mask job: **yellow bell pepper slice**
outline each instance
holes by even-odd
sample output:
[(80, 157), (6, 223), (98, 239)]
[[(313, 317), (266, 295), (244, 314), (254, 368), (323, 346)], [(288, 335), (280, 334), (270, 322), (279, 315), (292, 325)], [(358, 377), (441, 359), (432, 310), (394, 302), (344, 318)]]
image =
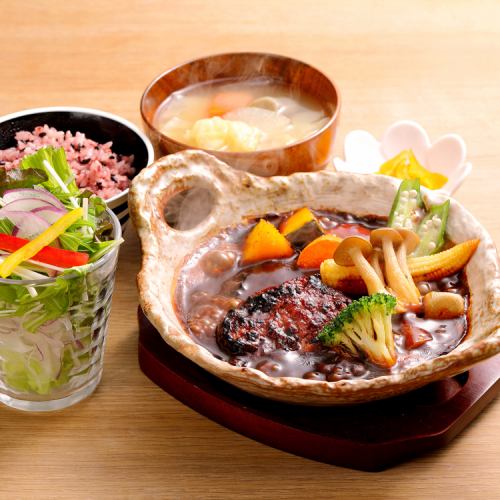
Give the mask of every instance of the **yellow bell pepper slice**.
[(0, 265), (0, 276), (5, 279), (11, 274), (18, 265), (34, 256), (43, 248), (47, 246), (52, 242), (70, 226), (83, 216), (83, 208), (76, 208), (63, 216), (38, 236), (34, 239), (7, 257)]
[(402, 179), (420, 179), (421, 185), (433, 189), (439, 189), (443, 187), (449, 179), (445, 176), (439, 173), (429, 171), (420, 164), (411, 150), (405, 150), (394, 157), (388, 160), (380, 166), (378, 173)]
[(378, 173), (395, 177), (400, 178), (407, 173), (410, 162), (410, 150), (404, 150), (394, 157), (388, 160), (380, 166)]
[(439, 189), (443, 187), (447, 183), (448, 179), (447, 177), (439, 173), (433, 172), (429, 172), (426, 176), (421, 178), (421, 183), (422, 185), (431, 189)]

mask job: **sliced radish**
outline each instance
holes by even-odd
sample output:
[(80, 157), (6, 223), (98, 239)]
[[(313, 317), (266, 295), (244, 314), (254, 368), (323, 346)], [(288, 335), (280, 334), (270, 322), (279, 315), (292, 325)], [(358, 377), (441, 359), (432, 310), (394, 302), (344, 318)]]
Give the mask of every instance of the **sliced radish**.
[(288, 117), (266, 109), (255, 107), (244, 107), (233, 110), (222, 116), (227, 120), (240, 121), (244, 122), (251, 126), (256, 127), (263, 131), (265, 133), (271, 135), (284, 133), (291, 122)]
[(2, 210), (13, 211), (26, 211), (28, 212), (41, 207), (53, 207), (62, 210), (60, 207), (56, 207), (52, 204), (43, 199), (35, 198), (24, 198), (22, 199), (18, 199), (4, 205)]
[(9, 219), (15, 226), (11, 235), (31, 240), (33, 239), (45, 230), (50, 227), (51, 224), (41, 217), (31, 212), (13, 211), (7, 211), (3, 208), (0, 212), (0, 217)]
[(38, 216), (42, 218), (51, 225), (61, 218), (68, 210), (63, 210), (53, 206), (46, 206), (42, 207), (38, 207), (30, 211)]
[(17, 200), (21, 199), (32, 198), (36, 198), (41, 200), (45, 200), (47, 203), (62, 209), (65, 209), (65, 207), (61, 201), (56, 197), (48, 191), (44, 189), (38, 189), (21, 188), (4, 191), (3, 198), (5, 204), (8, 204)]

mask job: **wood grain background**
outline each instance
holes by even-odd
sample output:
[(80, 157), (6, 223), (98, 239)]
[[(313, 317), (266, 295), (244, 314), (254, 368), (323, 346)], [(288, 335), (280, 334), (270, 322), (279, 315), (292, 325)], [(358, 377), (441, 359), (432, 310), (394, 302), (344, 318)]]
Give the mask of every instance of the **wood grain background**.
[[(421, 122), (434, 139), (447, 132), (459, 132), (466, 140), (474, 171), (457, 195), (500, 243), (499, 197), (500, 177), (500, 3), (492, 1), (395, 1), (204, 0), (162, 1), (14, 1), (0, 0), (0, 115), (33, 106), (74, 105), (101, 108), (140, 123), (138, 105), (142, 91), (155, 75), (178, 63), (201, 55), (231, 50), (259, 50), (281, 53), (305, 60), (322, 69), (339, 84), (344, 99), (336, 151), (340, 155), (344, 134), (354, 128), (365, 128), (378, 135), (396, 119), (411, 118)], [(63, 412), (46, 415), (27, 415), (0, 407), (0, 498), (286, 498), (498, 498), (500, 494), (500, 405), (494, 403), (449, 447), (379, 474), (363, 473), (319, 464), (271, 449), (222, 428), (173, 400), (150, 382), (138, 369), (135, 278), (140, 252), (135, 235), (129, 228), (121, 255), (102, 385), (90, 399)]]

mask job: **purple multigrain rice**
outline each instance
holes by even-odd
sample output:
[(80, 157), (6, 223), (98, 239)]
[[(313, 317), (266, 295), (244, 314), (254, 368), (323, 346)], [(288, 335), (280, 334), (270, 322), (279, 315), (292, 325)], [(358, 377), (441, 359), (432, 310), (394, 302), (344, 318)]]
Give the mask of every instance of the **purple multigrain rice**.
[(20, 131), (16, 133), (15, 138), (17, 142), (17, 146), (0, 151), (0, 166), (9, 170), (17, 167), (24, 156), (34, 153), (39, 149), (46, 146), (63, 147), (69, 164), (73, 170), (78, 187), (89, 190), (106, 200), (120, 193), (129, 187), (131, 177), (134, 172), (132, 165), (134, 158), (133, 154), (129, 156), (117, 155), (111, 150), (112, 142), (101, 144), (87, 138), (84, 133), (77, 132), (73, 135), (70, 131), (63, 132), (47, 125), (35, 127), (34, 132)]

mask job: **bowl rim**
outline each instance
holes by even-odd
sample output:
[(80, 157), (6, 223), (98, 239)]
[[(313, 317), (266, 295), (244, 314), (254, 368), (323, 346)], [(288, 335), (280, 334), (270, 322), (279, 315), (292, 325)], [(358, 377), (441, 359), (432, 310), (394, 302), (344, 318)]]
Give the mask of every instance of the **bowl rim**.
[[(141, 97), (140, 102), (140, 111), (142, 119), (147, 126), (161, 137), (167, 139), (183, 150), (194, 149), (199, 149), (213, 155), (219, 155), (223, 154), (225, 158), (250, 157), (253, 155), (261, 153), (276, 153), (286, 151), (301, 145), (316, 138), (333, 125), (338, 122), (341, 108), (342, 108), (342, 99), (339, 87), (332, 78), (316, 67), (306, 62), (296, 58), (280, 54), (270, 52), (248, 51), (236, 51), (211, 54), (191, 59), (178, 64), (170, 68), (158, 75), (148, 84)], [(247, 152), (235, 152), (221, 151), (198, 148), (178, 141), (163, 133), (152, 123), (146, 118), (144, 110), (144, 104), (150, 91), (162, 78), (184, 66), (200, 61), (221, 56), (265, 56), (294, 61), (312, 69), (325, 78), (332, 86), (337, 98), (337, 104), (333, 113), (325, 125), (313, 133), (300, 140), (281, 147), (271, 148)]]
[[(28, 116), (40, 113), (63, 112), (75, 112), (107, 118), (120, 124), (126, 127), (136, 134), (145, 145), (147, 152), (147, 164), (142, 168), (146, 167), (155, 161), (155, 155), (153, 146), (151, 142), (144, 132), (140, 128), (130, 121), (118, 115), (105, 111), (93, 108), (74, 106), (50, 106), (44, 107), (29, 108), (0, 116), (0, 125), (7, 121), (25, 116)], [(120, 200), (124, 195), (128, 197), (129, 188), (128, 188), (110, 198), (105, 200), (108, 205)]]

